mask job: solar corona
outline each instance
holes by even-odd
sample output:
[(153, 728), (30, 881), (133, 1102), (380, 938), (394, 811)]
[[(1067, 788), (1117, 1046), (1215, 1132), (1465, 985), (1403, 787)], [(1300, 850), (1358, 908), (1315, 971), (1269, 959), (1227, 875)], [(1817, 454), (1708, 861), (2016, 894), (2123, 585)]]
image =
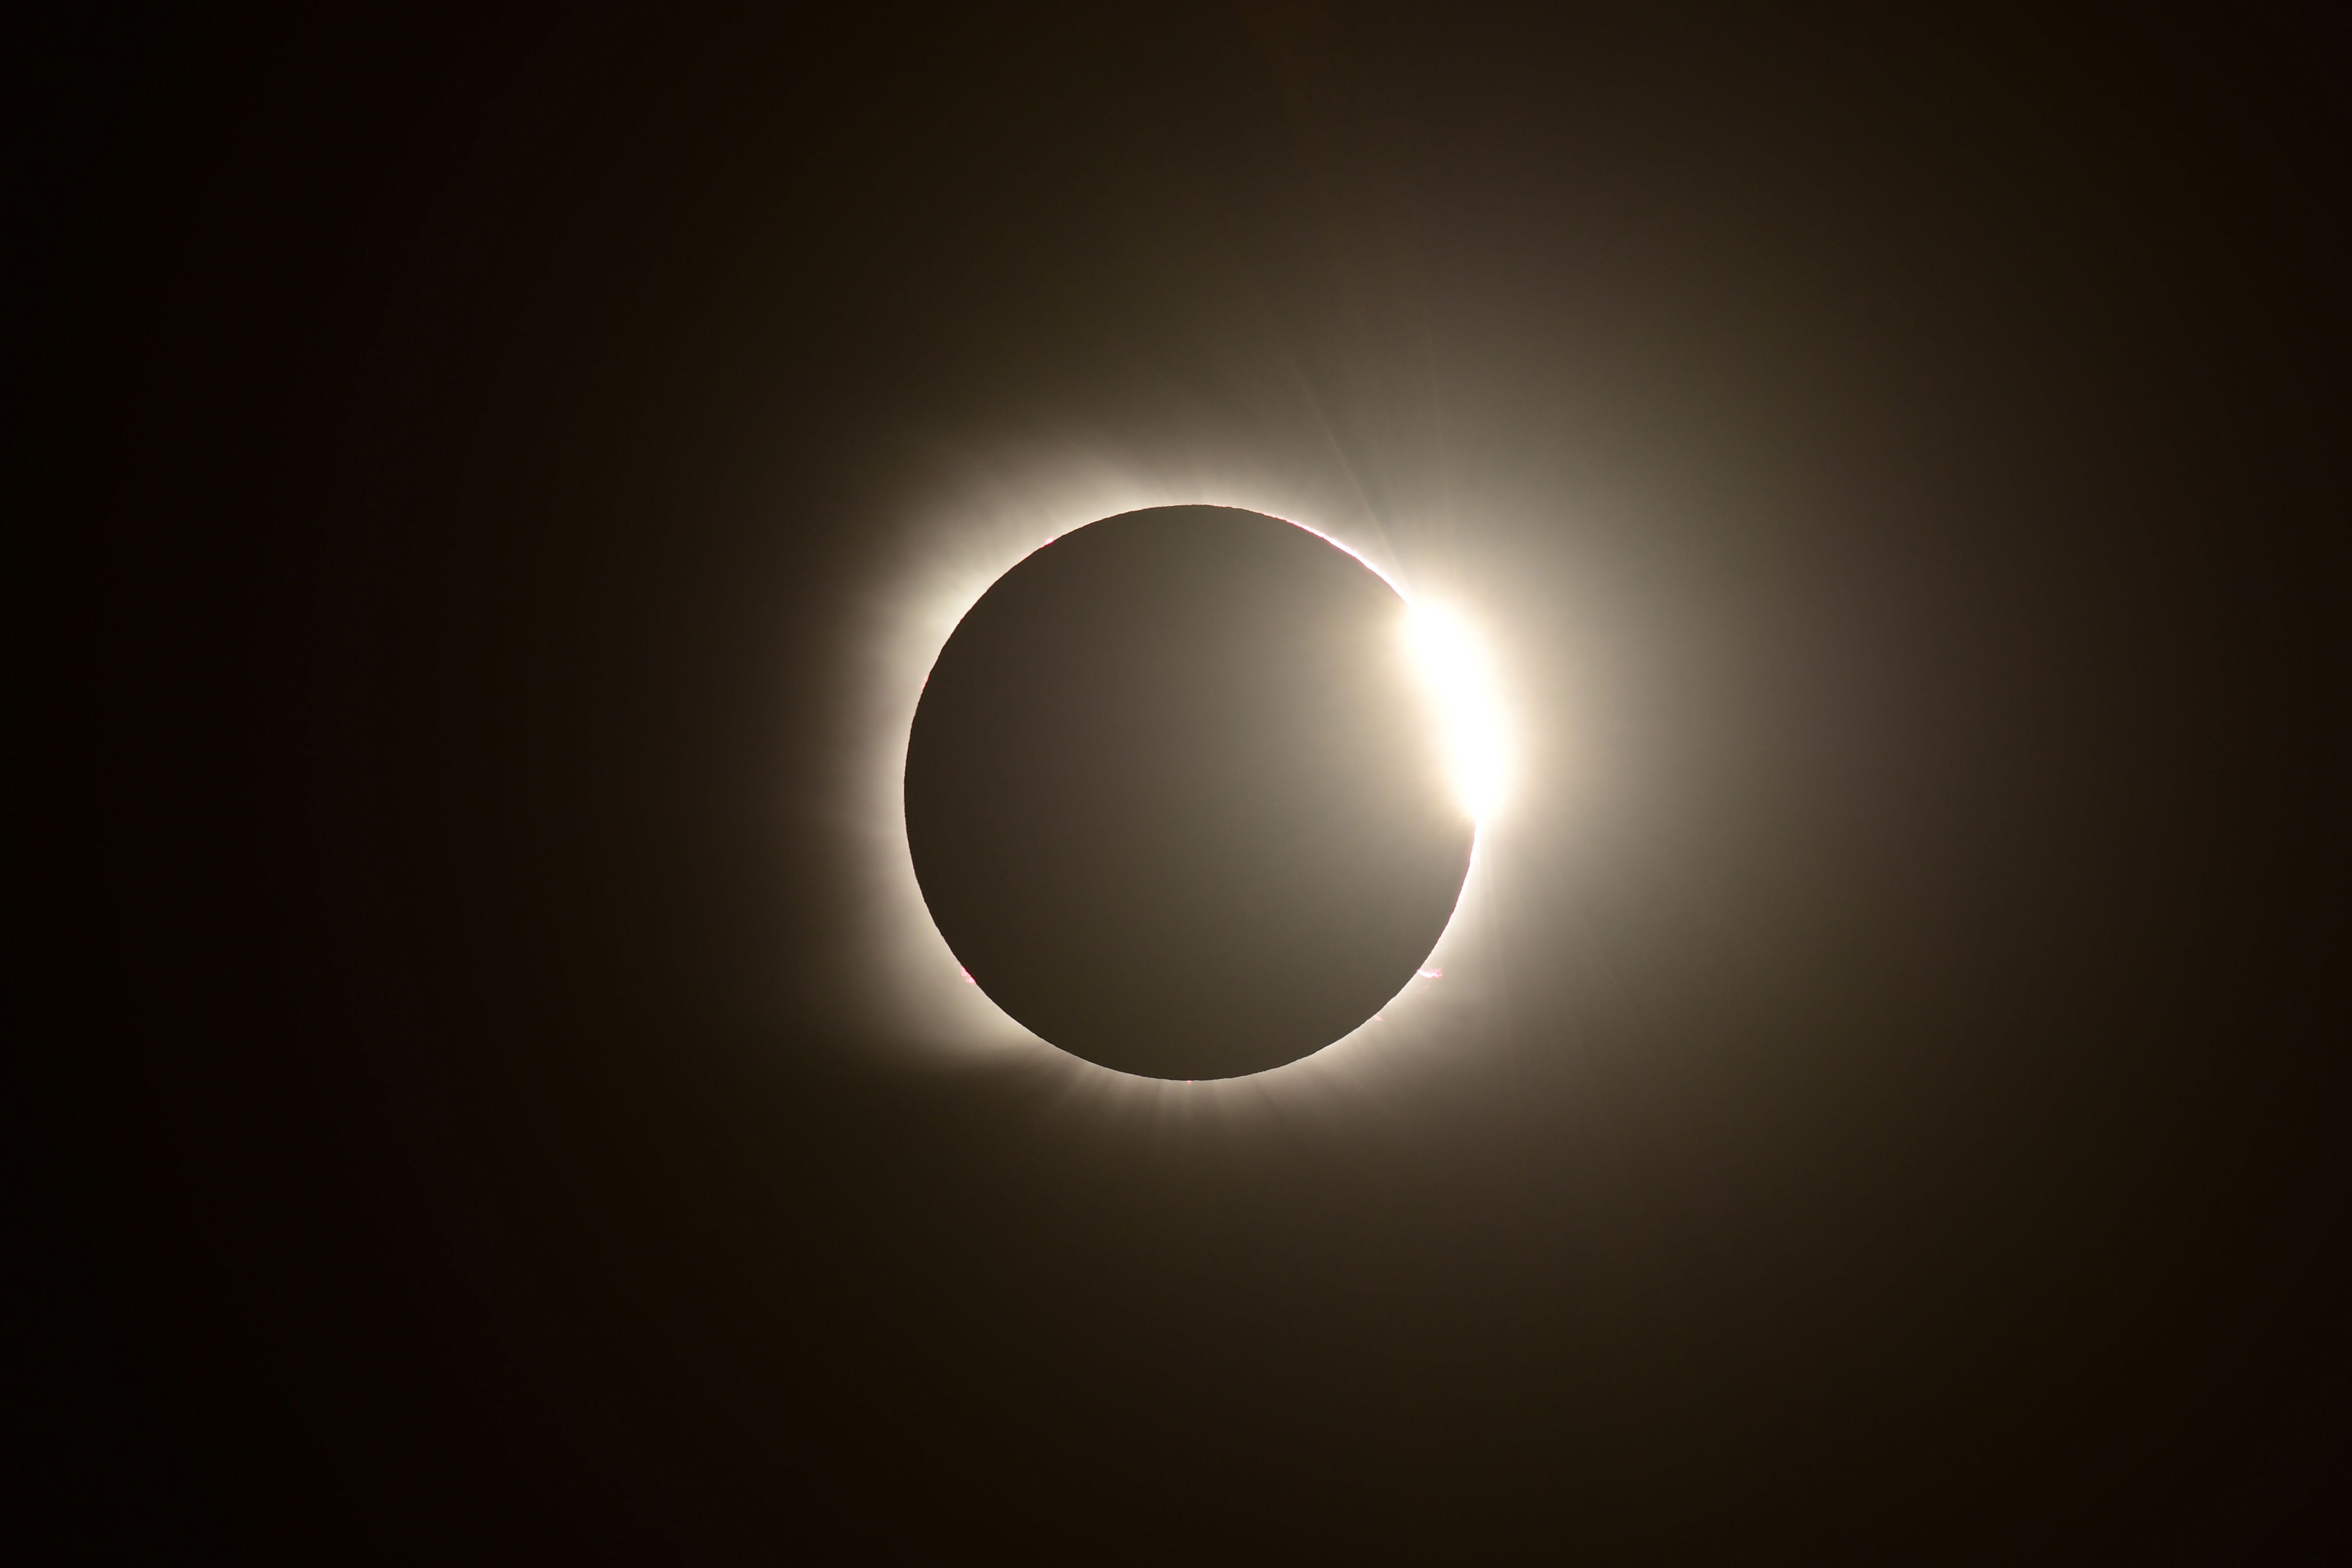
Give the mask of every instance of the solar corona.
[(1148, 1078), (1204, 1079), (1248, 1076), (1307, 1056), (1361, 1026), (1420, 973), (1460, 899), (1478, 826), (1501, 787), (1501, 747), (1473, 638), (1456, 619), (1415, 607), (1368, 564), (1309, 529), (1238, 508), (1171, 505), (1124, 513), (1060, 536), (1003, 574), (960, 621), (929, 672), (909, 732), (903, 784), (908, 843), (925, 906), (967, 977), (1008, 1015), (1053, 1046), (1104, 1067)]

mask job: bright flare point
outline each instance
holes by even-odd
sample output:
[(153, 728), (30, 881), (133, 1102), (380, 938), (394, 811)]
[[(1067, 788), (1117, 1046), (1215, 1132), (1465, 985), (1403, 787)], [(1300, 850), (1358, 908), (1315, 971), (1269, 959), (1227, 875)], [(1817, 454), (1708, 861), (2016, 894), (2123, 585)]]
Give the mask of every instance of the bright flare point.
[(1439, 706), (1450, 772), (1458, 798), (1474, 821), (1483, 824), (1500, 802), (1507, 784), (1507, 762), (1500, 717), (1493, 695), (1490, 668), (1482, 646), (1461, 618), (1443, 609), (1417, 605), (1409, 611), (1405, 627), (1416, 668)]

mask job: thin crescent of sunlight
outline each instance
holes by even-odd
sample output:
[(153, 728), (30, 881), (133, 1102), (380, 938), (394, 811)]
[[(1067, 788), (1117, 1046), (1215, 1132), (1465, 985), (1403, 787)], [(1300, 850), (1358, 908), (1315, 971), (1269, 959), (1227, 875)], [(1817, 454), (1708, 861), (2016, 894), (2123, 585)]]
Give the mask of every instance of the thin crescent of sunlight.
[(1504, 726), (1495, 700), (1489, 663), (1482, 643), (1464, 618), (1442, 606), (1409, 604), (1405, 630), (1414, 667), (1439, 706), (1449, 773), (1458, 799), (1474, 821), (1483, 826), (1500, 804), (1507, 783), (1507, 753)]

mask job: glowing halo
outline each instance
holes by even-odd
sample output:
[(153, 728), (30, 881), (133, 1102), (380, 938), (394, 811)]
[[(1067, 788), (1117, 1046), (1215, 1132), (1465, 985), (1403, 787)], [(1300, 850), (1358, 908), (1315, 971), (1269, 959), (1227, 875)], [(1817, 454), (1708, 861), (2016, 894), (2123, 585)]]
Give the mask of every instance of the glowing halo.
[[(1071, 1075), (1071, 1084), (1123, 1097), (1246, 1100), (1297, 1083), (1357, 1084), (1388, 1055), (1429, 1046), (1480, 1001), (1491, 878), (1490, 826), (1507, 793), (1509, 731), (1486, 643), (1458, 608), (1423, 603), (1382, 552), (1258, 500), (1098, 473), (1095, 482), (1054, 484), (1052, 505), (1008, 487), (993, 498), (967, 496), (963, 519), (914, 529), (905, 535), (901, 569), (869, 600), (864, 635), (865, 698), (857, 703), (852, 767), (842, 781), (846, 818), (864, 847), (861, 1011), (950, 1059), (1023, 1059)], [(1453, 771), (1475, 829), (1470, 865), (1451, 921), (1417, 975), (1370, 1021), (1317, 1053), (1253, 1077), (1192, 1083), (1136, 1078), (1072, 1058), (1028, 1032), (967, 981), (924, 902), (906, 838), (901, 783), (912, 718), (932, 665), (961, 619), (1005, 571), (1062, 534), (1124, 511), (1185, 502), (1239, 507), (1291, 523), (1352, 556), (1393, 588), (1407, 606), (1406, 645), (1442, 708)]]

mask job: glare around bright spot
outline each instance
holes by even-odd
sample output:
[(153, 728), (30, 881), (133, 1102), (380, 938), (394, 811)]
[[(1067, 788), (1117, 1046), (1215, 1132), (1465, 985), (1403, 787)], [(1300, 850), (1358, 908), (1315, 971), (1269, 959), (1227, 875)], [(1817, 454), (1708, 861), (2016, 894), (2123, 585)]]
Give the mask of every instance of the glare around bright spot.
[(1405, 625), (1415, 664), (1438, 703), (1444, 731), (1448, 764), (1458, 797), (1474, 820), (1483, 824), (1502, 801), (1507, 780), (1507, 745), (1485, 649), (1463, 619), (1441, 608), (1416, 605), (1409, 611)]

